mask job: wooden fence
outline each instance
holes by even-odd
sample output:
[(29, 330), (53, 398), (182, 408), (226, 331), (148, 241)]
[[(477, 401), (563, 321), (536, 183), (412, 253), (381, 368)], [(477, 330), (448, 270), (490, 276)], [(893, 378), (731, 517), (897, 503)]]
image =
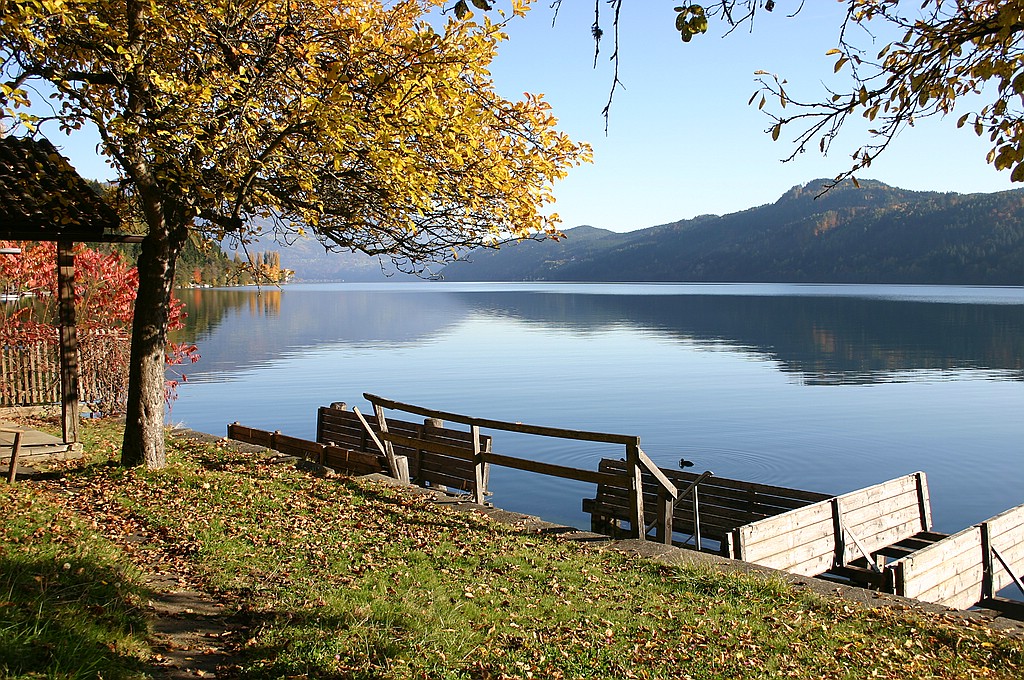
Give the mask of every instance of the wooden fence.
[[(96, 410), (110, 413), (122, 411), (127, 395), (128, 351), (130, 340), (124, 333), (79, 332), (79, 400)], [(60, 404), (60, 362), (56, 343), (40, 342), (32, 345), (19, 347), (7, 346), (0, 347), (0, 407)]]
[[(403, 470), (394, 475), (401, 478), (407, 468), (409, 480), (421, 485), (443, 490), (474, 491), (477, 484), (475, 469), (471, 461), (474, 452), (471, 433), (447, 428), (435, 420), (428, 419), (422, 424), (392, 419), (387, 420), (387, 430), (391, 438), (395, 464), (404, 459)], [(392, 461), (377, 446), (382, 434), (379, 423), (362, 418), (356, 412), (347, 410), (343, 403), (329, 407), (320, 407), (317, 416), (316, 441), (322, 444), (378, 454), (390, 466)], [(479, 445), (484, 452), (491, 449), (491, 438), (482, 434)], [(486, 491), (490, 468), (485, 468), (481, 486)], [(445, 453), (453, 449), (460, 450), (464, 453), (459, 458)]]
[(355, 449), (305, 440), (269, 431), (244, 426), (238, 423), (228, 424), (228, 438), (257, 445), (329, 467), (343, 474), (360, 475), (383, 472), (384, 468), (382, 458), (378, 455)]

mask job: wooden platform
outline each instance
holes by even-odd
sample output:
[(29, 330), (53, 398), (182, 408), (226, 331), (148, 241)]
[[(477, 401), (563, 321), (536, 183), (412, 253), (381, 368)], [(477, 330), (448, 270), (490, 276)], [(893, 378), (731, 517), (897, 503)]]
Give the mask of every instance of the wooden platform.
[(80, 457), (80, 453), (74, 450), (72, 445), (65, 443), (59, 438), (31, 428), (21, 426), (11, 422), (0, 420), (0, 465), (6, 469), (9, 460), (16, 430), (22, 432), (21, 445), (19, 457), (19, 463), (26, 464), (55, 460), (66, 460)]

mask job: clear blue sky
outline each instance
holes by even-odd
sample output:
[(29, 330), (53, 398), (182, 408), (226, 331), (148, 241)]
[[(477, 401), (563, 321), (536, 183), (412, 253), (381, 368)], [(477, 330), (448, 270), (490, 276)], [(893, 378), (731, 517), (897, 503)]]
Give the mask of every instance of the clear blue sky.
[[(620, 42), (622, 87), (615, 95), (607, 137), (601, 113), (611, 84), (611, 12), (605, 12), (606, 36), (597, 68), (593, 69), (593, 0), (564, 0), (554, 28), (548, 1), (539, 0), (524, 20), (514, 21), (493, 70), (495, 85), (509, 99), (527, 91), (545, 94), (565, 132), (594, 146), (595, 163), (576, 169), (555, 188), (564, 229), (584, 223), (617, 231), (628, 231), (709, 213), (725, 214), (772, 202), (791, 187), (819, 177), (831, 177), (848, 168), (849, 155), (864, 138), (862, 130), (849, 130), (826, 159), (811, 151), (786, 164), (779, 161), (790, 152), (787, 132), (775, 143), (764, 131), (769, 119), (746, 102), (755, 89), (754, 71), (761, 69), (787, 77), (791, 94), (820, 98), (825, 83), (842, 83), (833, 73), (834, 57), (823, 56), (835, 44), (844, 4), (826, 0), (809, 0), (798, 17), (787, 19), (784, 11), (796, 2), (780, 1), (774, 14), (760, 14), (752, 32), (742, 29), (723, 39), (720, 25), (685, 45), (674, 30), (673, 0), (629, 0), (622, 9)], [(988, 141), (955, 127), (956, 115), (947, 119), (926, 121), (905, 133), (861, 178), (873, 178), (908, 189), (987, 193), (1012, 188), (1007, 172), (997, 172), (984, 161)], [(84, 177), (109, 178), (113, 174), (94, 153), (95, 139), (84, 135), (71, 139), (52, 135)]]
[[(821, 98), (824, 83), (843, 82), (833, 72), (835, 58), (823, 55), (836, 44), (844, 4), (831, 0), (809, 0), (796, 18), (786, 19), (785, 11), (799, 4), (794, 0), (779, 1), (775, 13), (760, 13), (752, 31), (743, 28), (724, 38), (721, 26), (685, 45), (674, 30), (674, 0), (629, 0), (624, 4), (620, 24), (620, 79), (626, 86), (615, 94), (607, 137), (601, 115), (611, 81), (611, 12), (604, 12), (606, 36), (597, 70), (593, 69), (593, 44), (590, 35), (594, 4), (592, 0), (565, 0), (553, 29), (547, 2), (539, 1), (526, 19), (509, 28), (510, 38), (493, 69), (496, 85), (508, 97), (525, 90), (545, 93), (566, 133), (594, 145), (595, 164), (576, 169), (556, 190), (556, 208), (566, 228), (584, 223), (623, 232), (709, 213), (725, 214), (774, 201), (792, 186), (845, 171), (867, 125), (844, 136), (826, 159), (811, 151), (786, 164), (779, 161), (791, 152), (792, 132), (774, 143), (764, 131), (770, 119), (747, 102), (756, 88), (754, 72), (759, 68), (786, 77), (790, 93)], [(987, 193), (1012, 188), (1008, 172), (997, 172), (984, 161), (988, 138), (977, 138), (972, 131), (955, 129), (957, 114), (944, 120), (928, 120), (904, 132), (884, 155), (858, 178), (873, 178), (908, 189)]]

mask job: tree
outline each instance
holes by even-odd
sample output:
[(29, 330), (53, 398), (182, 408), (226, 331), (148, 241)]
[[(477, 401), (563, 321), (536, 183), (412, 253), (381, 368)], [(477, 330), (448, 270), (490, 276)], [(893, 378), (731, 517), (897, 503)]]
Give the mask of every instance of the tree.
[[(773, 139), (778, 139), (784, 126), (796, 126), (797, 133), (791, 158), (810, 147), (825, 153), (850, 117), (862, 117), (872, 122), (868, 141), (854, 152), (852, 166), (834, 179), (836, 183), (865, 168), (886, 149), (901, 130), (924, 118), (951, 114), (964, 99), (969, 109), (957, 118), (957, 127), (969, 126), (978, 136), (987, 135), (992, 145), (986, 159), (1000, 170), (1011, 170), (1011, 181), (1024, 181), (1024, 59), (1024, 0), (927, 0), (910, 3), (893, 0), (850, 0), (838, 37), (838, 45), (827, 54), (835, 57), (835, 73), (850, 72), (847, 88), (829, 92), (819, 101), (800, 101), (789, 96), (783, 78), (761, 73), (761, 94), (778, 103), (778, 110), (770, 113), (775, 122), (770, 129)], [(880, 47), (861, 48), (855, 36), (889, 35), (895, 32), (896, 39)]]
[[(839, 133), (852, 118), (862, 117), (872, 123), (867, 140), (854, 152), (851, 165), (835, 177), (830, 187), (870, 166), (900, 132), (923, 118), (948, 115), (965, 99), (968, 110), (957, 117), (957, 126), (972, 129), (978, 136), (987, 135), (992, 145), (986, 159), (1000, 170), (1010, 170), (1012, 182), (1024, 180), (1024, 0), (845, 0), (846, 14), (837, 29), (837, 46), (825, 55), (835, 57), (835, 72), (850, 74), (846, 86), (825, 90), (821, 99), (801, 100), (791, 96), (784, 77), (759, 71), (759, 90), (750, 98), (772, 118), (768, 133), (777, 141), (785, 129), (795, 129), (794, 147), (785, 160), (791, 160), (811, 147), (826, 155)], [(685, 43), (717, 26), (727, 34), (743, 25), (752, 25), (760, 12), (784, 11), (791, 17), (799, 14), (807, 0), (715, 0), (703, 3), (677, 3), (675, 25)], [(611, 91), (603, 113), (607, 117), (618, 85), (618, 27), (628, 0), (595, 0), (592, 31), (598, 51), (607, 25), (603, 20), (610, 12), (614, 43), (611, 58), (614, 64)], [(878, 49), (879, 36), (895, 35)], [(554, 0), (555, 15), (562, 0)]]
[[(418, 271), (426, 262), (448, 258), (459, 249), (537, 233), (554, 234), (557, 215), (543, 215), (542, 207), (552, 200), (550, 183), (587, 158), (590, 150), (557, 132), (548, 105), (536, 95), (510, 102), (494, 93), (487, 69), (504, 34), (488, 16), (450, 18), (441, 30), (434, 27), (442, 0), (200, 0), (189, 3), (144, 2), (140, 0), (69, 0), (43, 3), (16, 0), (2, 3), (0, 100), (6, 116), (33, 132), (53, 120), (66, 132), (90, 123), (100, 132), (100, 149), (118, 171), (121, 190), (138, 205), (147, 227), (138, 262), (139, 286), (133, 323), (129, 394), (122, 464), (164, 465), (163, 412), (164, 351), (175, 263), (191, 229), (219, 239), (230, 233), (244, 240), (254, 218), (270, 221), (284, 240), (309, 231), (327, 245), (391, 257), (402, 267)], [(34, 82), (53, 91), (53, 114), (35, 119), (22, 109), (35, 97)], [(524, 15), (528, 0), (512, 0), (512, 16)]]

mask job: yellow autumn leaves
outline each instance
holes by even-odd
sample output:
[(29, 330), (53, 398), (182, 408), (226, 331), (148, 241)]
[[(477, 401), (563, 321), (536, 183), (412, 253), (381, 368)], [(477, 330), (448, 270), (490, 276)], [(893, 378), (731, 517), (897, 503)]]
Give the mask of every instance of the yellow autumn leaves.
[[(441, 0), (408, 0), (394, 4), (373, 0), (200, 0), (189, 3), (77, 0), (4, 2), (0, 49), (4, 62), (2, 107), (9, 113), (23, 107), (29, 79), (47, 80), (64, 102), (60, 114), (69, 125), (91, 120), (101, 132), (104, 152), (113, 159), (128, 186), (150, 184), (177, 204), (179, 214), (215, 235), (252, 216), (275, 216), (279, 225), (308, 225), (328, 241), (373, 252), (436, 255), (435, 247), (472, 246), (490, 238), (554, 232), (554, 219), (545, 213), (552, 186), (571, 166), (589, 160), (590, 149), (560, 133), (547, 104), (538, 96), (510, 102), (494, 92), (488, 68), (505, 34), (489, 16), (441, 19)], [(511, 14), (522, 15), (530, 3), (516, 1)]]

